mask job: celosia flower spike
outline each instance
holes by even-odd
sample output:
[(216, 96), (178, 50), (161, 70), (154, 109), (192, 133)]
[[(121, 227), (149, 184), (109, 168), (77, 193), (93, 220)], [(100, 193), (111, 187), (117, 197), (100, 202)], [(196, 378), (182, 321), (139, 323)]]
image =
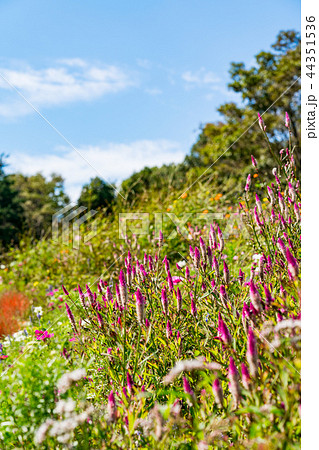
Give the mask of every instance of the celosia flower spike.
[(233, 359), (231, 356), (230, 359), (228, 370), (228, 377), (230, 382), (229, 385), (230, 392), (232, 393), (234, 403), (234, 407), (235, 409), (238, 407), (240, 399), (240, 388), (238, 380), (238, 372)]
[(250, 375), (253, 377), (256, 377), (258, 373), (258, 357), (256, 341), (255, 336), (252, 329), (250, 327), (248, 331), (247, 351), (246, 355), (249, 366)]
[(113, 423), (116, 421), (117, 417), (117, 411), (115, 399), (114, 394), (112, 389), (108, 397), (108, 402), (107, 406), (108, 418), (109, 422)]
[(251, 155), (252, 165), (254, 168), (257, 168), (257, 161), (253, 155)]
[(251, 184), (251, 176), (252, 175), (248, 174), (245, 187), (245, 191), (248, 192), (249, 192)]
[(124, 275), (124, 274), (121, 268), (119, 276), (119, 285), (120, 301), (123, 308), (126, 308), (127, 301), (128, 297), (127, 290), (127, 286)]
[(212, 387), (215, 398), (215, 400), (219, 408), (222, 408), (223, 406), (224, 399), (223, 396), (223, 391), (220, 383), (218, 378), (216, 378), (213, 383), (213, 385)]

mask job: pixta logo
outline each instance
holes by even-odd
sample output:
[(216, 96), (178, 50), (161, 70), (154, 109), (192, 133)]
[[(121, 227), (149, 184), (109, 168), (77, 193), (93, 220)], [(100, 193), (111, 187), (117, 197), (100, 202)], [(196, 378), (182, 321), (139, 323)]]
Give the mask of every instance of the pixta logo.
[[(96, 215), (98, 211), (91, 210), (84, 214), (83, 213), (88, 209), (83, 206), (78, 207), (74, 204), (70, 204), (55, 213), (52, 217), (52, 239), (58, 243), (60, 235), (63, 244), (68, 245), (72, 242), (72, 248), (79, 249), (81, 240), (85, 243), (90, 241), (97, 233), (96, 220), (91, 221), (90, 219)], [(82, 233), (80, 227), (87, 221), (91, 230), (88, 232)]]

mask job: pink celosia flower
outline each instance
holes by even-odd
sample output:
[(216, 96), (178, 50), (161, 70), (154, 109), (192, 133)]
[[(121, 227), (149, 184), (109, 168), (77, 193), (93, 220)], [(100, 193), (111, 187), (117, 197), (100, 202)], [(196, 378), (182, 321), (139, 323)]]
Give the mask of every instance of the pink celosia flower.
[(234, 408), (237, 408), (239, 404), (240, 396), (240, 388), (238, 380), (238, 371), (235, 365), (234, 361), (232, 357), (230, 357), (230, 360), (228, 370), (228, 377), (230, 382), (229, 385), (230, 392), (232, 393), (234, 404)]
[(250, 173), (247, 177), (245, 188), (245, 191), (248, 192), (249, 192), (251, 184), (251, 177)]
[(218, 406), (218, 407), (222, 408), (224, 399), (223, 396), (223, 391), (220, 383), (218, 378), (216, 378), (213, 383), (213, 385), (212, 387), (216, 402)]
[(254, 280), (251, 280), (250, 285), (250, 299), (253, 306), (255, 310), (259, 313), (263, 310), (262, 309), (261, 298), (256, 286), (253, 281)]
[(183, 382), (184, 392), (187, 394), (191, 395), (193, 398), (194, 394), (194, 393), (190, 386), (190, 385), (186, 377), (183, 377)]
[(249, 366), (250, 373), (252, 377), (256, 377), (258, 373), (258, 357), (256, 341), (255, 336), (252, 329), (250, 327), (248, 331), (247, 351), (246, 355)]
[(253, 167), (256, 168), (257, 168), (257, 161), (253, 155), (251, 155), (251, 159)]
[(248, 370), (245, 364), (243, 362), (241, 365), (242, 377), (242, 381), (244, 388), (248, 390), (249, 389), (251, 380), (250, 377)]
[(289, 249), (290, 248), (286, 248), (286, 257), (288, 265), (288, 268), (291, 274), (294, 279), (297, 279), (299, 271), (299, 269), (297, 261), (293, 256)]

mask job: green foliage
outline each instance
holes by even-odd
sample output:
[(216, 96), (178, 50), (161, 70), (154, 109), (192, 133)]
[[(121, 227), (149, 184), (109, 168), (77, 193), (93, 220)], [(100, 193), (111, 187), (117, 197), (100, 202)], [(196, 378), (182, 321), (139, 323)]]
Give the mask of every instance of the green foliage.
[[(224, 219), (216, 221), (223, 231), (224, 240), (214, 224), (220, 247), (213, 246), (208, 225), (187, 224), (188, 240), (177, 235), (173, 240), (168, 238), (175, 227), (170, 221), (163, 221), (164, 243), (159, 246), (158, 236), (138, 237), (130, 234), (121, 242), (116, 235), (117, 224), (108, 218), (101, 220), (98, 233), (88, 245), (73, 249), (48, 241), (40, 241), (37, 248), (26, 248), (15, 254), (15, 262), (2, 271), (3, 283), (21, 283), (19, 287), (43, 302), (44, 318), (37, 318), (34, 311), (27, 327), (28, 334), (21, 343), (21, 334), (5, 340), (2, 354), (9, 357), (2, 360), (3, 375), (0, 381), (4, 402), (0, 414), (0, 441), (4, 448), (36, 448), (35, 440), (45, 448), (108, 448), (112, 449), (141, 448), (167, 449), (182, 448), (247, 448), (296, 449), (300, 447), (300, 288), (299, 269), (292, 268), (286, 253), (276, 244), (279, 236), (300, 265), (300, 221), (299, 216), (300, 188), (297, 183), (291, 145), (277, 167), (280, 190), (273, 188), (273, 198), (264, 191), (266, 187), (260, 177), (253, 178), (250, 190), (241, 197), (242, 210), (230, 205), (220, 193), (212, 197), (207, 184), (197, 188), (197, 195), (186, 194), (177, 201), (171, 197), (169, 209), (177, 214), (186, 210), (209, 210), (208, 201), (225, 210)], [(115, 289), (120, 270), (130, 262), (136, 269), (125, 284), (129, 296), (117, 295)], [(212, 250), (219, 266), (209, 264), (209, 253), (202, 249), (199, 264), (189, 252), (188, 246), (202, 248), (200, 237)], [(232, 356), (238, 371), (238, 396), (230, 386), (229, 363)], [(61, 390), (61, 373), (71, 380), (77, 368), (85, 368), (87, 373)], [(53, 337), (38, 342), (33, 334), (37, 328), (55, 333)], [(248, 357), (248, 333), (253, 333), (256, 344), (256, 353), (253, 359)], [(213, 385), (217, 377), (223, 391), (222, 405), (218, 403)], [(177, 278), (171, 289), (167, 269), (162, 261), (166, 254), (170, 262), (170, 273)], [(144, 313), (139, 310), (136, 300), (138, 291), (144, 299)], [(221, 318), (232, 337), (228, 340), (221, 331)], [(250, 378), (244, 381), (242, 363), (249, 367)], [(264, 193), (254, 212), (255, 192)], [(166, 312), (161, 298), (165, 287), (168, 301)], [(259, 301), (251, 292), (251, 279), (259, 294)], [(70, 293), (64, 295), (59, 287), (61, 279)], [(77, 283), (82, 285), (84, 297), (75, 292)], [(144, 264), (145, 272), (138, 268), (135, 257)], [(65, 300), (71, 309), (68, 320), (64, 305)], [(177, 287), (181, 291), (182, 305), (177, 302)], [(257, 258), (270, 257), (266, 262), (253, 263)], [(244, 279), (238, 277), (239, 268), (244, 271)], [(270, 290), (271, 299), (267, 298), (264, 286)], [(233, 217), (238, 217), (236, 235)], [(170, 371), (180, 361), (175, 375)], [(259, 131), (262, 138), (268, 143), (266, 134)], [(191, 389), (185, 390), (185, 376)], [(190, 277), (186, 272), (184, 263), (190, 268)], [(115, 405), (110, 398), (111, 390), (115, 397)], [(90, 289), (83, 289), (86, 281)], [(224, 262), (228, 264), (229, 278)]]
[(78, 202), (78, 206), (85, 206), (89, 210), (93, 209), (96, 210), (100, 208), (105, 208), (107, 213), (111, 212), (112, 208), (115, 198), (115, 191), (113, 187), (109, 184), (102, 180), (98, 177), (94, 177), (96, 178), (91, 179), (90, 183), (83, 186)]
[(0, 249), (3, 247), (7, 247), (18, 242), (19, 235), (22, 229), (23, 221), (23, 212), (17, 190), (15, 188), (12, 181), (9, 176), (5, 175), (3, 168), (4, 168), (3, 155), (1, 155), (0, 158)]
[(24, 227), (28, 234), (35, 238), (39, 238), (45, 235), (50, 228), (52, 221), (52, 215), (58, 210), (62, 208), (70, 202), (69, 198), (64, 192), (64, 181), (61, 176), (54, 174), (51, 175), (50, 179), (46, 179), (41, 173), (31, 176), (25, 176), (21, 174), (14, 174), (10, 176), (13, 184), (19, 195), (23, 209), (24, 221)]

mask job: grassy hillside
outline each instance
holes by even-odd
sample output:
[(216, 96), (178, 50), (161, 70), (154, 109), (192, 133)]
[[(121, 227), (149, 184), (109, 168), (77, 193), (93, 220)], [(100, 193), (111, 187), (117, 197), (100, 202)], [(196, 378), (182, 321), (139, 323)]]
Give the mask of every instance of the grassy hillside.
[[(53, 448), (110, 449), (144, 448), (196, 449), (221, 448), (300, 449), (300, 188), (291, 140), (291, 125), (286, 117), (287, 150), (281, 151), (275, 143), (270, 150), (262, 119), (254, 130), (268, 154), (274, 173), (259, 171), (259, 160), (246, 166), (236, 188), (242, 192), (237, 200), (207, 180), (184, 192), (159, 192), (152, 188), (141, 196), (136, 204), (118, 205), (113, 215), (99, 220), (95, 236), (77, 249), (54, 241), (24, 242), (19, 250), (12, 250), (1, 270), (3, 291), (23, 292), (31, 302), (30, 317), (20, 325), (20, 331), (2, 340), (0, 389), (2, 401), (0, 411), (0, 445), (4, 448)], [(150, 212), (150, 228), (145, 237), (129, 233), (120, 240), (118, 212)], [(155, 212), (164, 214), (160, 233), (155, 224)], [(175, 219), (180, 218), (179, 234)]]

